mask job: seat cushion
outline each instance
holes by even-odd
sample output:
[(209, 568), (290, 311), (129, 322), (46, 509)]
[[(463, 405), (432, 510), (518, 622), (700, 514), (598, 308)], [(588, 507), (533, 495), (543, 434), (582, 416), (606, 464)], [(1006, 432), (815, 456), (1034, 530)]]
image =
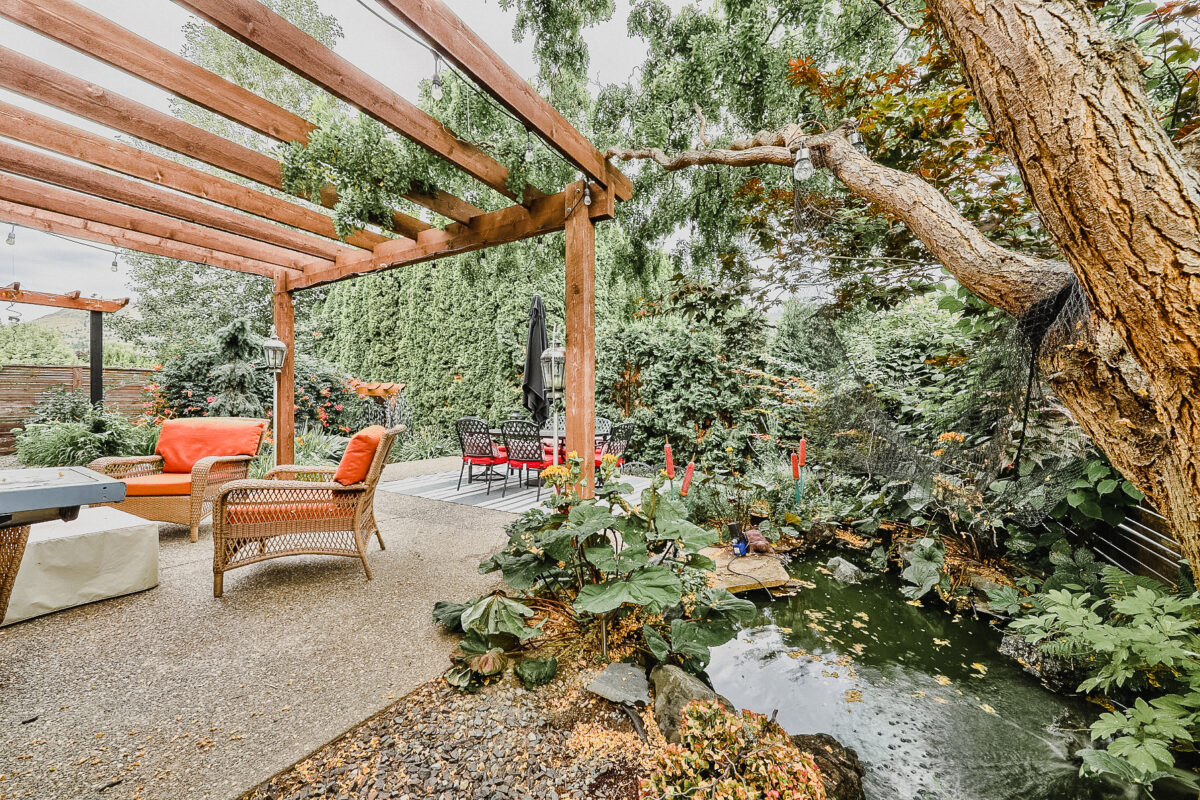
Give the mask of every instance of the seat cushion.
[(126, 486), (126, 493), (128, 497), (168, 496), (191, 495), (191, 472), (180, 473), (170, 472), (163, 473), (138, 476), (122, 479)]
[(163, 458), (165, 473), (189, 473), (198, 460), (211, 456), (234, 456), (239, 455), (254, 456), (257, 452), (265, 424), (260, 420), (233, 418), (201, 418), (167, 419), (162, 426), (155, 453)]
[(226, 521), (230, 524), (248, 524), (316, 520), (343, 517), (352, 517), (355, 509), (355, 505), (339, 504), (327, 501), (304, 502), (256, 505), (250, 504), (232, 506), (226, 513)]
[(505, 454), (494, 456), (471, 456), (463, 457), (463, 462), (477, 466), (492, 466), (507, 463), (507, 458)]
[(351, 439), (334, 475), (334, 481), (346, 485), (356, 484), (365, 480), (385, 431), (384, 426), (374, 425), (357, 432)]
[(510, 467), (517, 469), (535, 469), (540, 470), (549, 467), (552, 463), (550, 459), (538, 460), (516, 460), (510, 459), (508, 463)]

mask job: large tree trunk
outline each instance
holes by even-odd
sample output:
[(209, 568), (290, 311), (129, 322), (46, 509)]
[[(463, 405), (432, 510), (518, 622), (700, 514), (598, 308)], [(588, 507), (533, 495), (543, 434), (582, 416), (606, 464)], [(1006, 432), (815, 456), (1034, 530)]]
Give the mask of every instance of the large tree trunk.
[(804, 137), (794, 128), (764, 133), (724, 150), (692, 150), (670, 157), (656, 149), (609, 151), (615, 157), (651, 159), (670, 170), (701, 164), (789, 164), (800, 145), (810, 147), (814, 165), (828, 168), (853, 192), (902, 220), (956, 278), (986, 301), (1020, 317), (1038, 302), (1054, 296), (1074, 275), (1089, 302), (1085, 326), (1066, 347), (1044, 348), (1039, 365), (1064, 405), (1121, 472), (1166, 516), (1193, 571), (1200, 575), (1200, 412), (1193, 406), (1200, 387), (1200, 211), (1196, 178), (1156, 121), (1139, 81), (1136, 50), (1113, 40), (1077, 0), (929, 0), (929, 10), (950, 41), (997, 138), (1016, 163), (1038, 211), (1065, 258), (1065, 263), (1034, 258), (996, 246), (962, 217), (940, 193), (916, 177), (883, 167), (852, 150), (843, 131)]
[[(1085, 374), (1117, 376), (1154, 414), (1146, 419), (1124, 416), (1111, 420), (1126, 397), (1105, 398), (1086, 391), (1068, 401), (1079, 384), (1059, 382), (1054, 386), (1079, 420), (1126, 476), (1143, 490), (1168, 519), (1194, 571), (1200, 571), (1200, 412), (1195, 405), (1200, 389), (1200, 209), (1196, 178), (1158, 123), (1141, 86), (1136, 47), (1114, 41), (1079, 0), (929, 0), (929, 11), (948, 39), (996, 137), (1018, 167), (1034, 204), (1088, 298), (1097, 346), (1093, 362), (1102, 361), (1111, 369), (1078, 370)], [(1148, 451), (1141, 446), (1148, 441), (1162, 444)], [(1140, 376), (1125, 364), (1140, 366)]]

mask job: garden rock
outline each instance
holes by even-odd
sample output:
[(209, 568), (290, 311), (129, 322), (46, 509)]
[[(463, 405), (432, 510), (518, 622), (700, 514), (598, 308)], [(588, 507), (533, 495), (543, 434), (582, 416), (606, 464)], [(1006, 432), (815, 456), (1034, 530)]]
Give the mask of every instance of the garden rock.
[(999, 652), (1016, 660), (1021, 664), (1025, 671), (1037, 677), (1052, 691), (1059, 693), (1073, 693), (1080, 683), (1087, 678), (1087, 671), (1070, 659), (1059, 658), (1045, 655), (1037, 645), (1029, 643), (1020, 634), (1006, 633), (1001, 640)]
[(704, 701), (714, 699), (717, 695), (713, 690), (697, 678), (674, 665), (661, 665), (652, 670), (651, 677), (655, 690), (654, 713), (657, 724), (667, 741), (671, 743), (680, 743), (679, 729), (683, 707), (693, 701)]
[(830, 570), (834, 579), (842, 583), (851, 585), (860, 583), (864, 578), (864, 573), (861, 569), (840, 556), (836, 556), (827, 561), (826, 568)]
[(613, 663), (597, 675), (587, 687), (589, 691), (615, 703), (628, 703), (632, 705), (646, 705), (650, 704), (649, 686), (644, 669), (637, 665), (626, 663)]
[(791, 740), (800, 750), (810, 753), (821, 773), (828, 800), (864, 800), (865, 796), (862, 787), (862, 779), (864, 769), (854, 749), (845, 747), (828, 733), (791, 735)]

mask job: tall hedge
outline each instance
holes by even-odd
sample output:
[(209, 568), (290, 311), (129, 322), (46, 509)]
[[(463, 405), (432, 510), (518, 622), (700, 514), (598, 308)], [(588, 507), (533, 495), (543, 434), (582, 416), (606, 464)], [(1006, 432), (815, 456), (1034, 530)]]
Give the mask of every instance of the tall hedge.
[[(559, 234), (433, 262), (410, 266), (337, 284), (326, 299), (319, 322), (324, 357), (360, 379), (405, 382), (416, 427), (433, 426), (450, 433), (455, 419), (468, 414), (499, 422), (519, 407), (529, 304), (534, 294), (541, 294), (546, 305), (549, 334), (564, 317), (564, 241)], [(597, 229), (597, 318), (600, 322), (626, 312), (637, 292), (620, 274), (619, 266), (628, 246), (617, 224), (608, 224)]]

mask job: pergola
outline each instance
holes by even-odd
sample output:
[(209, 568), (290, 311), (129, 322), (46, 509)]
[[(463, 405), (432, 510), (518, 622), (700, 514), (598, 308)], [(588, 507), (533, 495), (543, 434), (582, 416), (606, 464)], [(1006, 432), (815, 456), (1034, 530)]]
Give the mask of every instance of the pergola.
[[(5, 103), (0, 110), (0, 221), (152, 254), (268, 277), (274, 281), (274, 321), (279, 337), (290, 347), (279, 378), (279, 461), (292, 461), (294, 429), (294, 293), (310, 287), (564, 230), (566, 241), (566, 312), (567, 448), (589, 454), (594, 436), (594, 222), (612, 218), (616, 202), (631, 197), (631, 182), (440, 0), (375, 0), (580, 172), (583, 179), (550, 196), (529, 185), (519, 194), (507, 187), (507, 170), (501, 163), (256, 0), (175, 0), (178, 4), (515, 202), (490, 213), (446, 192), (405, 198), (453, 221), (441, 230), (397, 209), (388, 237), (369, 230), (339, 240), (329, 216), (313, 206), (291, 201)], [(0, 0), (0, 15), (279, 142), (306, 142), (314, 124), (69, 0)], [(283, 190), (279, 161), (0, 45), (0, 87), (272, 189)], [(593, 459), (584, 457), (586, 492), (593, 486)], [(321, 194), (321, 205), (331, 207), (338, 199), (332, 185)], [(593, 201), (584, 204), (585, 183)]]

